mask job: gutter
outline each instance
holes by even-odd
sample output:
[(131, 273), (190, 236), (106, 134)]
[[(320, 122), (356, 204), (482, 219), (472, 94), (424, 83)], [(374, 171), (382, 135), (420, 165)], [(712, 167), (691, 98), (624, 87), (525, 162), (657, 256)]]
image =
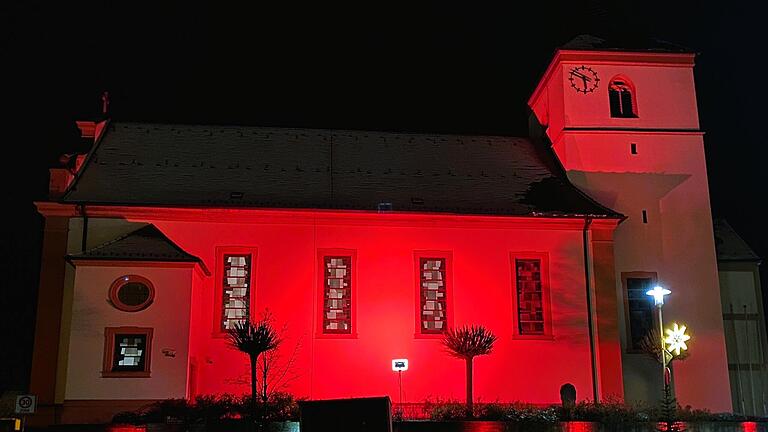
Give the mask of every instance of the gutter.
[(81, 240), (81, 253), (85, 252), (87, 247), (87, 243), (89, 223), (89, 219), (86, 210), (85, 204), (78, 204), (77, 206), (78, 212), (82, 215), (83, 221), (82, 233)]
[(588, 328), (590, 351), (590, 355), (592, 378), (592, 385), (593, 399), (594, 403), (598, 403), (598, 388), (597, 365), (594, 330), (593, 319), (593, 314), (591, 278), (589, 262), (588, 239), (588, 231), (592, 221), (592, 217), (586, 217), (582, 233), (583, 247), (584, 269), (586, 299), (588, 318)]

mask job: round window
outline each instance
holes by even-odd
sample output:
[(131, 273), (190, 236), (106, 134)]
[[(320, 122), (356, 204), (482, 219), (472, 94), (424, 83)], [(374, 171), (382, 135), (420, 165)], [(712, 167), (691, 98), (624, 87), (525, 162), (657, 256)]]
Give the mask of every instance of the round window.
[(109, 296), (110, 301), (117, 309), (128, 312), (134, 312), (142, 310), (146, 308), (152, 303), (154, 296), (154, 288), (151, 282), (147, 279), (143, 277), (135, 275), (127, 275), (119, 278), (114, 281), (111, 286)]

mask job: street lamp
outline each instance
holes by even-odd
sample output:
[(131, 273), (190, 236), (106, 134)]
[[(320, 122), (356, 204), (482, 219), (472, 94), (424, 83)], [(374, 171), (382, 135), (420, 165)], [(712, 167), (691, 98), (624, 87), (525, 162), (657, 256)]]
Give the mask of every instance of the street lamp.
[(647, 291), (646, 294), (654, 298), (654, 304), (660, 308), (664, 303), (664, 296), (671, 294), (670, 290), (657, 285), (652, 289)]
[(662, 375), (664, 384), (669, 386), (669, 373), (667, 365), (671, 358), (668, 359), (664, 338), (662, 311), (665, 296), (671, 294), (670, 290), (658, 285), (652, 289), (647, 291), (646, 295), (652, 296), (654, 300), (654, 304), (656, 308), (657, 314), (659, 341), (661, 349), (660, 352), (662, 367)]

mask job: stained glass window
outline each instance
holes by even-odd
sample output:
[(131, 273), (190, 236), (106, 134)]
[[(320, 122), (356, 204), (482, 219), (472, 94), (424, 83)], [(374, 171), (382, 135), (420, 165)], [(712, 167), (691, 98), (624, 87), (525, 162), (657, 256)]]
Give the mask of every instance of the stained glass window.
[(350, 334), (352, 325), (351, 318), (352, 272), (350, 256), (326, 256), (323, 261), (325, 269), (323, 296), (323, 333)]
[(421, 333), (440, 333), (446, 329), (446, 314), (447, 310), (446, 295), (446, 260), (443, 258), (419, 258), (420, 276), (420, 293)]
[(147, 352), (146, 348), (147, 342), (147, 334), (115, 334), (114, 349), (112, 368), (112, 372), (125, 371), (144, 371)]
[(541, 259), (516, 259), (516, 280), (518, 320), (518, 330), (521, 335), (539, 335), (544, 334), (545, 330), (544, 303), (542, 284), (541, 263)]
[(236, 323), (241, 323), (246, 321), (249, 316), (249, 298), (251, 274), (251, 254), (224, 254), (224, 261), (223, 291), (222, 302), (222, 324), (221, 328), (224, 332), (234, 327)]

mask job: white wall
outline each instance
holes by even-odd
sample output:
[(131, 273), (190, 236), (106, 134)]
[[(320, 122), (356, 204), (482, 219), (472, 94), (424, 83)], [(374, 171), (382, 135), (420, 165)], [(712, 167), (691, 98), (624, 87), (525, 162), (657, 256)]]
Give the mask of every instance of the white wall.
[[(58, 353), (56, 385), (56, 403), (63, 403), (65, 397), (67, 382), (68, 356), (68, 350), (72, 320), (72, 310), (74, 291), (75, 268), (67, 263), (65, 271), (65, 278), (63, 286), (62, 313), (61, 317), (59, 347)], [(133, 223), (122, 219), (88, 218), (88, 233), (85, 246), (86, 250), (100, 245), (142, 227), (144, 223)], [(69, 229), (67, 241), (67, 254), (76, 254), (82, 252), (83, 228), (83, 218), (70, 218), (69, 223)]]
[(757, 281), (757, 265), (752, 263), (753, 268), (742, 265), (743, 269), (721, 269), (719, 273), (724, 321), (731, 381), (731, 389), (734, 411), (749, 415), (765, 416), (768, 412), (768, 402), (766, 382), (767, 378), (764, 368), (765, 362), (764, 354), (766, 346), (766, 337), (764, 325), (764, 315), (760, 306), (761, 302), (760, 290)]
[[(187, 367), (192, 276), (193, 268), (127, 267), (116, 267), (79, 265), (76, 269), (68, 354), (67, 377), (65, 399), (70, 400), (108, 399), (152, 399), (181, 398), (186, 397)], [(154, 331), (151, 356), (151, 378), (101, 378), (104, 350), (104, 328), (121, 326), (152, 327)], [(141, 275), (153, 282), (155, 289), (154, 302), (145, 310), (131, 313), (118, 310), (108, 303), (108, 291), (114, 279), (127, 274)], [(166, 357), (162, 353), (163, 348), (176, 350), (176, 357)]]
[[(720, 411), (731, 410), (728, 371), (703, 140), (699, 127), (692, 64), (689, 60), (675, 65), (642, 64), (643, 59), (617, 56), (613, 59), (584, 52), (581, 60), (565, 62), (555, 67), (559, 74), (553, 74), (547, 82), (548, 95), (562, 94), (563, 112), (557, 112), (557, 104), (541, 99), (533, 102), (533, 108), (539, 117), (546, 113), (554, 149), (573, 183), (601, 203), (629, 217), (616, 229), (615, 248), (619, 323), (625, 352), (623, 359), (625, 394), (626, 400), (652, 402), (662, 397), (662, 380), (658, 365), (644, 355), (626, 353), (624, 291), (621, 282), (621, 272), (645, 271), (657, 273), (659, 281), (673, 291), (664, 308), (665, 323), (676, 321), (688, 324), (693, 336), (689, 359), (674, 366), (675, 388), (680, 404)], [(635, 84), (638, 118), (610, 118), (608, 81), (619, 73), (626, 76)], [(595, 92), (584, 94), (570, 88), (567, 71), (582, 64), (594, 68), (602, 81)], [(647, 211), (648, 223), (642, 222), (642, 209)], [(631, 154), (631, 143), (636, 143), (637, 154)]]

